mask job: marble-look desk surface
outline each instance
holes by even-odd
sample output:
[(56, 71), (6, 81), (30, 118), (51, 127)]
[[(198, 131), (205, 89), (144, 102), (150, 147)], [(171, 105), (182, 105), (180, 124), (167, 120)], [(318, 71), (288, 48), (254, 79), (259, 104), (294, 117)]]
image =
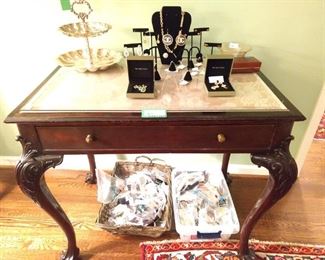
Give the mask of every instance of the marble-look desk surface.
[(194, 76), (190, 84), (183, 86), (178, 84), (186, 70), (175, 72), (166, 72), (164, 67), (159, 68), (161, 79), (160, 81), (155, 81), (156, 95), (156, 99), (133, 99), (125, 97), (128, 84), (127, 68), (123, 65), (117, 64), (107, 70), (94, 73), (83, 73), (75, 71), (69, 68), (60, 68), (31, 99), (22, 107), (21, 112), (34, 112), (83, 111), (139, 111), (145, 109), (164, 109), (168, 111), (180, 111), (184, 112), (201, 111), (214, 112), (241, 111), (246, 112), (287, 111), (287, 109), (257, 74), (253, 73), (231, 75), (231, 82), (236, 91), (236, 95), (232, 97), (208, 97), (204, 82), (204, 67), (199, 75)]

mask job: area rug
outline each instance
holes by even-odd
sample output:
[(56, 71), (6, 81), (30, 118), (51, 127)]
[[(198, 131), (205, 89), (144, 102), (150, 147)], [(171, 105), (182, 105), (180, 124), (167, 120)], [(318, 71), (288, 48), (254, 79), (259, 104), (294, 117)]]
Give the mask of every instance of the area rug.
[[(233, 240), (223, 241), (202, 240), (186, 242), (183, 242), (179, 240), (171, 240), (167, 241), (160, 241), (144, 242), (140, 244), (142, 260), (215, 260), (219, 259), (228, 260), (238, 260), (240, 259), (237, 254), (237, 250), (239, 246), (238, 241)], [(250, 240), (250, 248), (254, 250), (257, 256), (262, 259), (273, 260), (325, 260), (325, 246), (319, 246), (277, 242), (265, 242), (254, 240)]]
[(325, 140), (325, 112), (324, 112), (320, 122), (317, 130), (314, 137), (316, 139)]

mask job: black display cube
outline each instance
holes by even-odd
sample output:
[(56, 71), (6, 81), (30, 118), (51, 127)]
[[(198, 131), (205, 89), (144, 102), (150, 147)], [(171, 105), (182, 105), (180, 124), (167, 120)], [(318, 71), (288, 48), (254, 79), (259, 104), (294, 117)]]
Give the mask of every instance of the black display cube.
[(127, 65), (129, 81), (127, 92), (127, 97), (134, 98), (155, 98), (154, 79), (154, 56), (129, 56), (127, 59)]
[(216, 55), (212, 56), (209, 56), (207, 59), (205, 77), (205, 85), (208, 92), (208, 96), (235, 96), (235, 90), (229, 81), (229, 77), (231, 74), (233, 63), (233, 56), (225, 55)]

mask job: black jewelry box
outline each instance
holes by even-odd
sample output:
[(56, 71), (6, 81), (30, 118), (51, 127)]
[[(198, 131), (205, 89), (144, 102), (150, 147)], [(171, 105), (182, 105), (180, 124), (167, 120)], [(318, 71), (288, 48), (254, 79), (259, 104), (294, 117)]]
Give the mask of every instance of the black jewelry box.
[(206, 88), (208, 92), (208, 96), (235, 96), (235, 90), (229, 81), (229, 77), (231, 73), (233, 64), (233, 56), (225, 55), (215, 55), (213, 56), (208, 56), (206, 66), (205, 78), (205, 82)]
[(154, 56), (129, 56), (127, 59), (127, 63), (129, 82), (127, 90), (127, 97), (134, 98), (155, 98), (154, 79)]

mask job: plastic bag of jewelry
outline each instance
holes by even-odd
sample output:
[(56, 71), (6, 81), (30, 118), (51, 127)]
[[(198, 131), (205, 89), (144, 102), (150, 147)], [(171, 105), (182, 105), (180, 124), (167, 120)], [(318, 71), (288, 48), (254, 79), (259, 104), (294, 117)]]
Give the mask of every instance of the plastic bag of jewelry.
[(111, 225), (130, 225), (147, 226), (153, 223), (155, 219), (160, 218), (166, 205), (168, 190), (168, 186), (161, 180), (159, 184), (154, 181), (162, 174), (157, 169), (150, 172), (143, 170), (134, 173), (125, 179), (124, 187), (111, 203), (110, 216), (106, 221)]
[(111, 175), (100, 169), (96, 169), (97, 187), (97, 201), (105, 204), (110, 202), (114, 199), (124, 186), (124, 181), (118, 178), (116, 178)]

